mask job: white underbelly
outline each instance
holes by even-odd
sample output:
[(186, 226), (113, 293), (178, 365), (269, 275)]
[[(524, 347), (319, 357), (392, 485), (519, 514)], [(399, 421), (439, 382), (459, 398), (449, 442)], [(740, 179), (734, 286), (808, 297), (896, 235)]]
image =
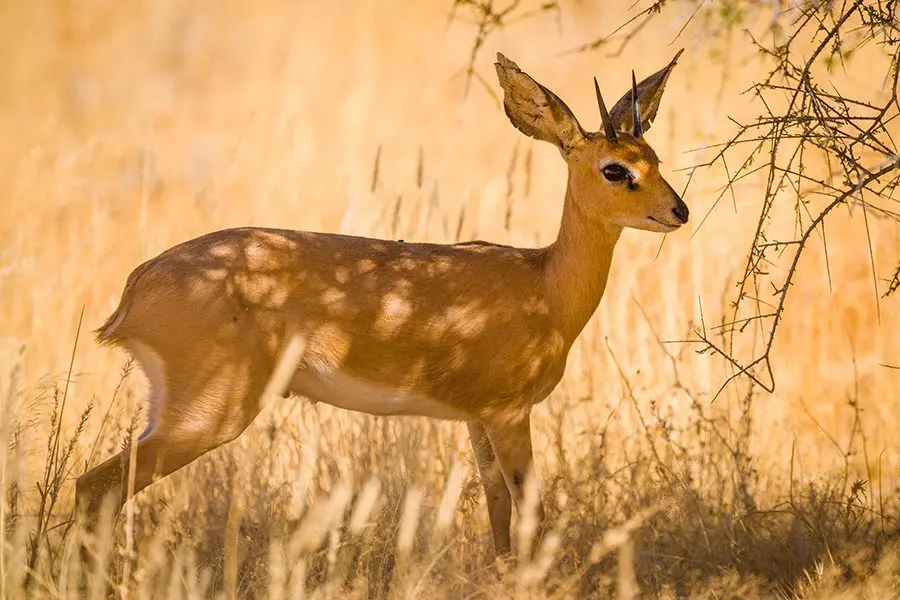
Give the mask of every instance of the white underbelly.
[(340, 408), (380, 416), (398, 415), (421, 416), (450, 420), (468, 420), (472, 416), (447, 404), (421, 394), (373, 383), (353, 377), (341, 372), (320, 373), (306, 368), (297, 371), (291, 380), (289, 387), (290, 391), (314, 401), (321, 402)]

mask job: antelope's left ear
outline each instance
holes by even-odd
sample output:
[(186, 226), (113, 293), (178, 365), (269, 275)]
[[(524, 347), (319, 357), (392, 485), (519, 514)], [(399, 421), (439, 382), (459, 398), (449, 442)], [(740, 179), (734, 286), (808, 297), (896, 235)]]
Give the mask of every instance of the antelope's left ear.
[[(647, 130), (656, 116), (666, 82), (672, 70), (683, 51), (681, 48), (666, 67), (641, 81), (637, 86), (638, 103), (640, 108), (640, 115), (643, 131)], [(617, 130), (632, 131), (633, 122), (632, 109), (632, 92), (628, 90), (616, 103), (610, 111), (611, 119)]]

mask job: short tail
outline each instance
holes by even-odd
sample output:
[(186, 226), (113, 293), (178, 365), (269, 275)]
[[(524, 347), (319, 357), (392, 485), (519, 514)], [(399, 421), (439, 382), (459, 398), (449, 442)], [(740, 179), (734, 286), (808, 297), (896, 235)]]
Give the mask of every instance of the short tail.
[(136, 267), (129, 276), (124, 289), (118, 306), (114, 312), (109, 316), (102, 326), (94, 331), (95, 339), (98, 344), (105, 345), (113, 344), (120, 340), (122, 336), (117, 332), (127, 316), (128, 310), (131, 305), (134, 292), (134, 288), (138, 281), (148, 269), (152, 261), (148, 261)]
[(107, 345), (115, 343), (117, 339), (115, 333), (118, 327), (124, 319), (126, 312), (124, 304), (124, 295), (118, 307), (107, 319), (102, 326), (94, 331), (96, 342), (101, 345)]

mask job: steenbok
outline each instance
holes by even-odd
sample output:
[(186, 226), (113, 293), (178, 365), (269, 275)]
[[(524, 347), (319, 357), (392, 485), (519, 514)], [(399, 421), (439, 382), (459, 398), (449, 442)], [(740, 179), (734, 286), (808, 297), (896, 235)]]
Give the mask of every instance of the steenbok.
[(529, 421), (532, 406), (548, 397), (563, 375), (567, 354), (604, 294), (616, 242), (625, 227), (666, 233), (688, 222), (688, 207), (659, 172), (659, 159), (642, 135), (656, 116), (665, 84), (678, 56), (665, 68), (636, 84), (608, 111), (594, 80), (603, 128), (597, 132), (585, 131), (563, 101), (499, 53), (495, 64), (509, 121), (524, 134), (556, 145), (569, 168), (560, 228), (555, 242), (544, 248), (517, 248), (480, 242), (440, 245), (253, 227), (217, 231), (178, 245), (137, 267), (128, 279), (118, 307), (97, 332), (98, 342), (123, 347), (139, 362), (150, 383), (149, 424), (137, 443), (134, 465), (128, 450), (107, 460), (77, 479), (80, 510), (96, 519), (101, 500), (110, 493), (123, 504), (130, 469), (135, 493), (240, 435), (259, 412), (262, 393), (289, 341), (301, 338), (305, 348), (290, 376), (289, 391), (308, 399), (375, 415), (416, 415), (466, 421), (485, 490), (496, 552), (509, 553), (512, 501), (521, 508), (525, 477), (533, 460)]

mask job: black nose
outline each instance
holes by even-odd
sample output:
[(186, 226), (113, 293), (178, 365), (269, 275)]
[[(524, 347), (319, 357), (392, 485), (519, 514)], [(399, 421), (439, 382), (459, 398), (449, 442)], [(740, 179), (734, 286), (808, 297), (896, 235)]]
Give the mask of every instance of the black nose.
[(672, 210), (673, 214), (683, 223), (687, 223), (689, 216), (689, 210), (687, 205), (680, 199), (679, 199), (676, 205)]

